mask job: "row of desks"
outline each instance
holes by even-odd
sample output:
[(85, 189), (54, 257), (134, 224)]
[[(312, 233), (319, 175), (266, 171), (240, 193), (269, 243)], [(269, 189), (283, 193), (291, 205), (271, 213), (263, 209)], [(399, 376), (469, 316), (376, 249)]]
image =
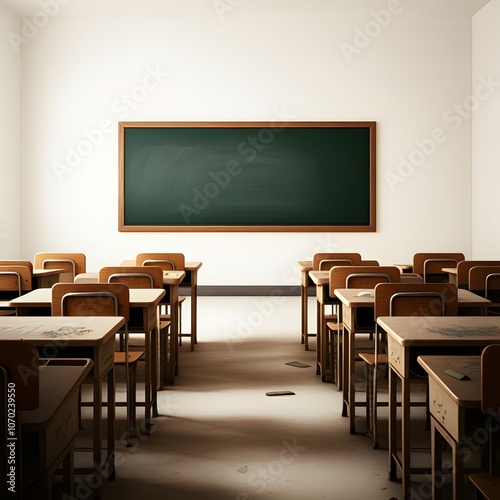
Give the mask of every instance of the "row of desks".
[[(43, 270), (38, 273), (38, 278), (47, 278), (46, 282), (38, 281), (38, 288), (11, 301), (10, 306), (16, 308), (17, 316), (0, 316), (0, 340), (26, 340), (37, 346), (42, 357), (58, 357), (90, 358), (93, 362), (93, 367), (86, 380), (93, 384), (93, 473), (113, 479), (115, 472), (114, 460), (115, 438), (115, 404), (114, 365), (115, 335), (124, 325), (124, 318), (88, 317), (51, 317), (52, 279), (57, 282), (58, 270)], [(165, 381), (172, 382), (173, 372), (170, 366), (164, 371), (163, 366), (159, 370), (159, 360), (165, 358), (156, 347), (164, 344), (158, 342), (158, 309), (161, 302), (168, 296), (171, 318), (171, 336), (176, 339), (179, 334), (179, 319), (178, 315), (179, 289), (186, 276), (184, 271), (164, 272), (164, 289), (130, 289), (130, 302), (131, 316), (142, 318), (139, 328), (145, 335), (145, 426), (147, 431), (151, 423), (151, 417), (157, 415), (157, 390)], [(194, 263), (188, 283), (192, 290), (191, 315), (191, 334), (196, 336), (196, 272), (202, 263)], [(107, 448), (105, 458), (102, 451), (102, 411), (103, 405), (102, 392), (104, 382), (107, 382)], [(97, 282), (97, 273), (87, 273), (78, 277), (79, 282)]]
[[(464, 435), (463, 417), (465, 407), (479, 408), (480, 394), (476, 374), (470, 377), (474, 382), (464, 386), (459, 380), (452, 390), (445, 388), (450, 376), (443, 375), (445, 367), (459, 362), (462, 366), (465, 361), (451, 359), (449, 354), (479, 354), (487, 345), (500, 342), (500, 318), (483, 315), (491, 301), (463, 289), (458, 289), (458, 308), (466, 315), (453, 317), (382, 317), (377, 319), (378, 325), (387, 333), (389, 364), (389, 475), (391, 480), (396, 480), (400, 471), (404, 498), (411, 498), (410, 477), (412, 470), (410, 462), (411, 437), (410, 426), (410, 366), (414, 366), (419, 355), (432, 354), (432, 360), (427, 355), (417, 360), (430, 375), (429, 380), (434, 395), (440, 394), (441, 399), (435, 397), (429, 408), (435, 415), (432, 424), (432, 471), (434, 494), (438, 498), (441, 484), (435, 484), (440, 471), (439, 437), (452, 445), (454, 461), (457, 465), (453, 473), (454, 499), (463, 498), (463, 465), (458, 458), (457, 451), (463, 443)], [(341, 318), (343, 322), (342, 336), (343, 398), (342, 414), (349, 417), (350, 432), (355, 433), (356, 388), (355, 383), (356, 324), (354, 320), (358, 308), (374, 308), (373, 290), (345, 289), (335, 289), (335, 298), (328, 295), (329, 271), (312, 271), (309, 261), (299, 262), (301, 274), (302, 338), (307, 347), (307, 293), (311, 283), (316, 287), (318, 340), (317, 349), (318, 375), (325, 369), (320, 352), (321, 333), (325, 329), (324, 304), (337, 303), (342, 309)], [(398, 382), (401, 387), (401, 432), (398, 437), (397, 412)], [(443, 394), (447, 395), (448, 418), (443, 419), (442, 408)], [(475, 357), (470, 366), (477, 364), (479, 358)], [(408, 281), (416, 279), (410, 274)], [(454, 397), (457, 391), (461, 397)]]
[[(410, 367), (417, 358), (429, 375), (429, 409), (433, 417), (432, 438), (429, 444), (434, 460), (432, 477), (435, 496), (440, 493), (438, 461), (440, 457), (440, 444), (436, 437), (436, 432), (452, 445), (454, 466), (454, 499), (463, 498), (463, 463), (458, 460), (457, 450), (465, 444), (465, 409), (470, 408), (479, 409), (481, 399), (479, 377), (477, 370), (478, 357), (484, 348), (491, 344), (500, 344), (500, 318), (491, 316), (451, 316), (447, 317), (379, 317), (377, 322), (387, 333), (389, 364), (389, 447), (390, 466), (389, 473), (391, 480), (396, 480), (400, 470), (404, 498), (411, 498), (410, 476), (412, 472), (410, 460), (411, 439), (410, 424)], [(444, 369), (452, 368), (469, 376), (470, 381), (458, 381), (445, 374)], [(397, 406), (398, 382), (401, 386), (401, 434), (398, 440), (397, 425)], [(462, 357), (475, 354), (475, 361)], [(401, 451), (398, 450), (398, 441), (401, 441)]]
[[(0, 340), (23, 340), (34, 344), (42, 354), (53, 356), (60, 354), (64, 357), (65, 348), (71, 349), (75, 354), (72, 358), (91, 359), (93, 363), (92, 369), (85, 373), (85, 380), (93, 384), (94, 403), (93, 408), (93, 467), (91, 471), (99, 477), (105, 474), (113, 480), (115, 469), (114, 457), (115, 443), (115, 414), (114, 363), (113, 354), (116, 334), (124, 324), (124, 319), (120, 317), (21, 317), (5, 316), (0, 318)], [(39, 429), (52, 428), (54, 432), (49, 436), (51, 449), (55, 449), (51, 456), (55, 456), (68, 445), (67, 436), (75, 424), (78, 428), (78, 409), (73, 409), (73, 413), (63, 415), (63, 422), (54, 429), (49, 425), (52, 420), (37, 413), (26, 416), (23, 422), (28, 425), (27, 430), (35, 431)], [(101, 429), (102, 409), (102, 390), (104, 381), (108, 383), (107, 436), (107, 453), (104, 459), (102, 452), (102, 433)], [(49, 396), (56, 399), (62, 391), (58, 390), (59, 384), (54, 383), (51, 388), (55, 393)], [(53, 375), (53, 370), (43, 369), (49, 373)], [(69, 417), (73, 422), (66, 421)], [(39, 397), (44, 397), (41, 392)], [(48, 387), (45, 392), (50, 391)]]

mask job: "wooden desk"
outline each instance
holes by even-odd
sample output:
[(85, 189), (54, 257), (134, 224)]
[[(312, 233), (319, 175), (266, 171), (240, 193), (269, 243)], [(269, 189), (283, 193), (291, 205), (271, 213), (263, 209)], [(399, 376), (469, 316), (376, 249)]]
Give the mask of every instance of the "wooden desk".
[[(198, 270), (202, 267), (202, 262), (198, 261), (185, 261), (184, 272), (185, 274), (179, 285), (180, 288), (189, 287), (191, 298), (191, 330), (190, 334), (182, 334), (179, 330), (179, 335), (191, 337), (191, 350), (194, 350), (194, 346), (197, 342), (197, 299), (198, 277)], [(121, 266), (135, 266), (137, 261), (129, 259), (122, 261)]]
[[(351, 435), (355, 433), (355, 409), (356, 405), (355, 396), (356, 392), (355, 383), (355, 367), (356, 335), (370, 333), (367, 329), (361, 329), (357, 327), (356, 320), (359, 309), (364, 308), (370, 308), (373, 317), (374, 301), (374, 294), (373, 290), (347, 289), (336, 289), (335, 294), (342, 305), (342, 320), (343, 324), (342, 345), (342, 364), (343, 368), (342, 379), (343, 397), (342, 416), (349, 416), (349, 426)], [(375, 328), (375, 321), (373, 321), (373, 328), (369, 331), (374, 332)]]
[[(113, 356), (115, 339), (116, 334), (124, 324), (124, 319), (120, 317), (51, 317), (19, 317), (8, 316), (0, 318), (0, 340), (24, 340), (36, 345), (42, 357), (53, 357), (90, 358), (93, 362), (93, 367), (86, 380), (93, 384), (94, 403), (93, 408), (93, 468), (89, 471), (96, 475), (96, 484), (100, 484), (104, 469), (108, 466), (107, 476), (112, 481), (115, 477), (114, 451), (115, 447), (114, 370)], [(108, 386), (107, 395), (108, 399), (107, 424), (107, 454), (103, 461), (102, 452), (102, 389), (105, 379)], [(36, 291), (50, 292), (50, 289), (40, 289)]]
[[(342, 362), (343, 370), (343, 404), (342, 413), (344, 416), (348, 415), (350, 422), (350, 432), (355, 434), (355, 409), (356, 405), (355, 396), (355, 368), (356, 334), (363, 333), (367, 331), (358, 331), (355, 326), (356, 315), (359, 308), (374, 308), (374, 299), (373, 290), (363, 289), (336, 289), (335, 294), (342, 304), (342, 320), (344, 325)], [(459, 314), (463, 314), (466, 310), (478, 310), (482, 311), (484, 316), (487, 307), (491, 302), (467, 290), (457, 289)], [(371, 295), (360, 296), (359, 293), (368, 293)], [(364, 403), (359, 405), (364, 407)]]
[(455, 268), (445, 267), (447, 268), (442, 268), (442, 271), (446, 273), (448, 273), (449, 279), (449, 283), (456, 284), (457, 278), (457, 270), (456, 266)]
[[(429, 409), (431, 416), (431, 443), (432, 473), (431, 477), (433, 494), (435, 500), (442, 498), (443, 473), (442, 468), (442, 451), (444, 441), (450, 445), (452, 452), (453, 484), (453, 500), (462, 500), (464, 496), (464, 475), (465, 461), (467, 446), (464, 441), (477, 427), (486, 429), (484, 416), (481, 411), (481, 356), (418, 356), (418, 362), (428, 374), (429, 392)], [(448, 368), (467, 376), (470, 380), (458, 380), (445, 373)], [(468, 443), (474, 443), (478, 440), (471, 439)]]
[[(410, 498), (410, 375), (410, 368), (419, 355), (456, 355), (461, 354), (478, 355), (486, 345), (500, 343), (500, 318), (491, 316), (437, 316), (429, 317), (421, 316), (419, 317), (378, 317), (377, 322), (387, 335), (389, 366), (389, 447), (390, 467), (389, 476), (394, 482), (397, 478), (397, 470), (401, 470), (403, 494), (403, 498)], [(402, 422), (401, 457), (399, 457), (397, 446), (396, 396), (398, 379), (401, 383), (401, 418)]]
[[(328, 354), (328, 344), (326, 336), (326, 324), (324, 312), (325, 305), (336, 304), (340, 306), (341, 303), (338, 297), (330, 297), (329, 292), (329, 271), (308, 271), (308, 278), (316, 287), (317, 311), (317, 347), (316, 352), (317, 370), (317, 374), (322, 376), (323, 381), (332, 375), (332, 369)], [(401, 274), (401, 281), (411, 283), (422, 283), (423, 281), (420, 275), (412, 273)], [(339, 386), (343, 384), (341, 374), (338, 372), (335, 378)], [(342, 311), (339, 307), (338, 316), (338, 323), (342, 324)], [(304, 275), (302, 275), (302, 286), (305, 286)], [(343, 372), (348, 368), (344, 365), (342, 368)], [(307, 312), (306, 314), (306, 323), (307, 321)], [(305, 307), (303, 302), (303, 308)]]
[(65, 272), (63, 269), (33, 269), (32, 277), (33, 279), (33, 289), (40, 288), (51, 288), (54, 284), (59, 282), (60, 275)]
[[(172, 384), (174, 381), (174, 377), (178, 372), (177, 360), (178, 356), (178, 337), (180, 333), (179, 308), (179, 289), (185, 276), (185, 271), (163, 271), (163, 281), (165, 288), (165, 294), (161, 302), (168, 302), (171, 306), (172, 311), (171, 314), (170, 335), (172, 340), (170, 347), (172, 354), (167, 365), (162, 361), (168, 358), (166, 350), (167, 344), (160, 339), (157, 363), (158, 370), (156, 380), (156, 389), (161, 388), (167, 384)], [(98, 283), (98, 273), (81, 273), (75, 277), (75, 283)], [(158, 333), (160, 330), (158, 323)], [(131, 307), (133, 305), (131, 300)]]
[[(129, 332), (133, 333), (139, 331), (145, 334), (145, 417), (146, 429), (151, 423), (151, 413), (157, 417), (157, 404), (156, 397), (157, 393), (158, 363), (158, 307), (166, 292), (162, 289), (138, 289), (130, 288), (130, 313)], [(52, 289), (43, 288), (32, 291), (9, 302), (10, 306), (16, 308), (18, 316), (50, 316), (51, 310)], [(138, 407), (143, 404), (137, 403)]]
[(399, 269), (400, 269), (401, 273), (413, 273), (413, 264), (392, 264)]
[(298, 265), (300, 270), (301, 280), (301, 286), (300, 290), (301, 294), (301, 344), (304, 344), (305, 350), (309, 350), (308, 340), (310, 336), (312, 337), (316, 336), (316, 333), (309, 333), (308, 328), (308, 290), (315, 285), (308, 273), (313, 269), (312, 261), (298, 261)]
[(69, 496), (73, 495), (73, 461), (74, 445), (79, 429), (79, 390), (82, 383), (89, 374), (93, 365), (91, 359), (40, 359), (39, 376), (39, 397), (40, 405), (35, 411), (21, 411), (22, 452), (22, 463), (23, 477), (37, 478), (39, 482), (37, 494), (38, 499), (52, 500), (52, 489), (54, 475), (59, 466), (63, 464), (64, 493)]

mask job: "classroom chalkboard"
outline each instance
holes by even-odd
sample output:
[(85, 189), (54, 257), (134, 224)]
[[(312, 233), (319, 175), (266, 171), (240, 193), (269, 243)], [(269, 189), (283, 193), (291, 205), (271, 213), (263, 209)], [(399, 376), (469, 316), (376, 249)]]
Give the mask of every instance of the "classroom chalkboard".
[(247, 122), (119, 122), (119, 231), (375, 231), (376, 209), (375, 190), (376, 122), (299, 122), (285, 123)]

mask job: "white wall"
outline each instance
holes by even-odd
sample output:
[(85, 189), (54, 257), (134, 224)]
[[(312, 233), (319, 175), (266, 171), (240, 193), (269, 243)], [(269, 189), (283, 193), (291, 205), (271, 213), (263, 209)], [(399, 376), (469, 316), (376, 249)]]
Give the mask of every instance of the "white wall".
[[(460, 118), (452, 108), (471, 95), (472, 26), (471, 17), (406, 17), (406, 1), (383, 2), (381, 6), (398, 5), (393, 14), (374, 13), (361, 17), (335, 14), (329, 2), (318, 0), (283, 0), (242, 2), (220, 17), (213, 7), (214, 2), (165, 0), (172, 12), (154, 16), (65, 17), (64, 8), (23, 45), (22, 135), (23, 163), (22, 258), (32, 258), (37, 251), (85, 251), (90, 271), (151, 250), (184, 252), (188, 260), (203, 260), (200, 284), (273, 284), (298, 283), (296, 260), (307, 259), (318, 250), (357, 251), (382, 263), (410, 262), (415, 251), (461, 251), (471, 257), (471, 118)], [(116, 123), (121, 120), (269, 120), (286, 111), (295, 120), (376, 120), (378, 125), (377, 233), (118, 233), (118, 152)], [(97, 143), (71, 171), (56, 175), (52, 166), (67, 163), (68, 151), (82, 145), (87, 133), (101, 127), (105, 132), (92, 136)], [(157, 85), (142, 95), (137, 92), (150, 68), (158, 69)], [(357, 48), (349, 62), (342, 50), (342, 44)], [(125, 104), (123, 95), (135, 92), (142, 99)], [(417, 166), (398, 171), (404, 160), (413, 162)]]
[(473, 202), (472, 206), (473, 220), (472, 243), (475, 258), (497, 258), (500, 253), (500, 223), (498, 203), (500, 180), (500, 62), (498, 56), (500, 49), (500, 34), (498, 30), (498, 22), (500, 18), (500, 0), (492, 0), (473, 18), (473, 79), (477, 81), (482, 78), (493, 83), (488, 84), (489, 92), (483, 91), (480, 99), (473, 103), (476, 107), (473, 124)]
[(0, 259), (19, 258), (21, 251), (21, 214), (20, 210), (21, 200), (21, 147), (20, 143), (21, 135), (20, 115), (21, 111), (21, 52), (15, 50), (10, 41), (14, 36), (19, 36), (21, 22), (20, 18), (9, 9), (0, 3), (0, 62), (2, 70), (2, 75), (0, 79), (0, 220)]

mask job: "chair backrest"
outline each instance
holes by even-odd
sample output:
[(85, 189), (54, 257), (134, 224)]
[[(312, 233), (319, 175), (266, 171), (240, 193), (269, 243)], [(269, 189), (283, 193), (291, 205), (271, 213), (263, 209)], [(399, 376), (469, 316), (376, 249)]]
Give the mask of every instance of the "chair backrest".
[(163, 271), (176, 270), (185, 270), (185, 259), (184, 254), (180, 253), (141, 253), (136, 256), (136, 266), (149, 266), (160, 267)]
[(35, 255), (34, 260), (34, 265), (35, 269), (64, 269), (65, 272), (60, 275), (60, 282), (73, 282), (76, 275), (86, 272), (86, 256), (82, 253), (56, 253), (40, 252)]
[(493, 344), (486, 347), (481, 354), (481, 404), (482, 412), (491, 416), (500, 414), (500, 391), (498, 390), (500, 382), (500, 345)]
[(314, 254), (313, 258), (312, 265), (313, 270), (326, 270), (330, 269), (333, 265), (361, 265), (361, 255), (358, 253), (346, 253), (324, 252)]
[(399, 282), (401, 274), (399, 269), (395, 266), (335, 266), (330, 269), (329, 288), (329, 295), (333, 297), (335, 289), (346, 288), (373, 288), (379, 283)]
[[(15, 404), (16, 410), (35, 410), (39, 405), (39, 355), (35, 346), (28, 342), (21, 340), (12, 341), (2, 340), (0, 343), (0, 380), (3, 384), (3, 388), (1, 392), (6, 396), (9, 392), (9, 388), (14, 387), (15, 391)], [(1, 405), (6, 408), (3, 400)]]
[(486, 298), (495, 303), (500, 303), (500, 264), (498, 265), (474, 266), (469, 271), (469, 276), (468, 280), (469, 284), (469, 290)]
[(491, 344), (487, 346), (483, 351), (481, 355), (481, 411), (491, 419), (489, 427), (490, 432), (488, 468), (490, 476), (494, 474), (495, 464), (495, 448), (496, 444), (494, 438), (495, 433), (493, 429), (495, 421), (500, 414), (500, 392), (498, 389), (500, 381), (500, 345)]
[(500, 260), (496, 261), (476, 260), (466, 260), (458, 262), (457, 267), (456, 285), (461, 288), (472, 290), (469, 285), (469, 273), (472, 268), (478, 266), (500, 266)]
[(21, 295), (31, 290), (32, 290), (32, 271), (28, 266), (20, 265), (0, 265), (0, 295), (4, 298), (13, 298)]
[(374, 290), (374, 313), (375, 319), (381, 316), (427, 316), (458, 315), (458, 291), (455, 285), (447, 283), (381, 283), (376, 286)]
[(107, 266), (100, 269), (98, 276), (99, 283), (115, 283), (119, 282), (127, 284), (129, 288), (163, 288), (163, 272), (160, 267), (146, 266)]
[(27, 260), (0, 260), (0, 266), (23, 266), (28, 267), (32, 272), (33, 270), (33, 264), (31, 261)]
[(463, 253), (436, 252), (432, 253), (415, 253), (413, 257), (413, 272), (422, 275), (424, 282), (448, 282), (449, 278), (447, 273), (443, 272), (442, 268), (447, 267), (451, 267), (455, 268), (459, 262), (465, 260), (465, 257)]
[(57, 316), (119, 316), (124, 317), (126, 324), (129, 320), (129, 287), (123, 283), (58, 283), (52, 286), (52, 315)]

